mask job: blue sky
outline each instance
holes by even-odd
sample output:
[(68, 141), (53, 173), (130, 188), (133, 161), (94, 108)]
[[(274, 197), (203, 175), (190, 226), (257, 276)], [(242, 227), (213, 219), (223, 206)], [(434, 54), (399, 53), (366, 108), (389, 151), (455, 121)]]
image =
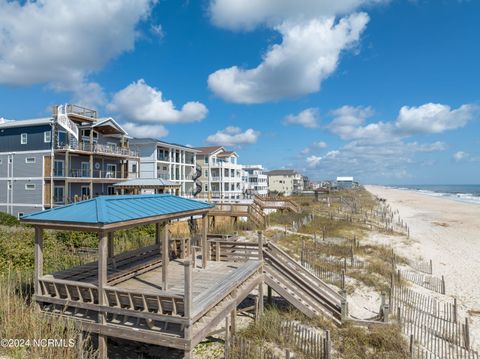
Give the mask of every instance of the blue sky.
[(16, 119), (46, 116), (51, 105), (71, 102), (94, 106), (103, 115), (113, 116), (134, 136), (158, 136), (164, 140), (192, 145), (221, 144), (237, 149), (242, 163), (260, 163), (270, 169), (286, 167), (297, 168), (314, 179), (332, 178), (338, 175), (354, 175), (363, 182), (393, 184), (480, 183), (480, 126), (479, 121), (480, 1), (439, 0), (343, 0), (329, 1), (307, 0), (197, 0), (129, 0), (112, 2), (44, 0), (37, 2), (0, 1), (0, 118)]

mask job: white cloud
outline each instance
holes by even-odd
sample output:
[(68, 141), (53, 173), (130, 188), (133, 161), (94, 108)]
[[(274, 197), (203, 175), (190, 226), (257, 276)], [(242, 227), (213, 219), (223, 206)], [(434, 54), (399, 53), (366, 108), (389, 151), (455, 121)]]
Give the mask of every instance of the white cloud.
[(130, 122), (125, 123), (121, 125), (127, 132), (131, 136), (139, 138), (159, 138), (164, 137), (168, 135), (168, 130), (164, 126), (160, 125), (142, 125)]
[(318, 141), (320, 142), (314, 142), (312, 146), (316, 148), (321, 149), (328, 147), (327, 143), (323, 141)]
[(318, 109), (314, 108), (308, 108), (296, 115), (291, 114), (285, 117), (284, 122), (286, 124), (294, 124), (301, 125), (307, 128), (314, 128), (318, 127)]
[(115, 94), (111, 102), (107, 107), (111, 111), (118, 113), (125, 119), (143, 122), (174, 123), (185, 123), (199, 121), (205, 118), (208, 112), (206, 106), (199, 102), (188, 102), (184, 104), (180, 110), (177, 110), (171, 100), (164, 100), (161, 91), (146, 84), (144, 80), (140, 79)]
[(456, 109), (451, 109), (451, 106), (440, 104), (428, 103), (418, 107), (413, 107), (403, 106), (400, 110), (396, 123), (396, 126), (399, 130), (409, 134), (420, 133), (438, 133), (462, 127), (480, 114), (480, 110), (479, 106), (469, 104), (465, 104)]
[(308, 167), (313, 168), (317, 166), (320, 162), (322, 159), (322, 157), (313, 155), (306, 158), (307, 166)]
[(467, 153), (462, 151), (458, 151), (453, 155), (453, 159), (458, 162), (462, 161), (463, 160), (468, 159), (470, 155)]
[(391, 140), (392, 136), (392, 125), (384, 122), (372, 123), (365, 125), (366, 119), (374, 115), (374, 110), (370, 107), (366, 107), (360, 106), (356, 107), (350, 106), (344, 106), (332, 111), (331, 114), (334, 118), (328, 126), (329, 130), (344, 140), (367, 140), (379, 143)]
[(87, 76), (92, 73), (101, 69), (108, 61), (124, 52), (133, 49), (137, 36), (136, 25), (150, 14), (151, 7), (155, 4), (156, 0), (143, 0), (105, 1), (87, 0), (83, 1), (65, 0), (14, 1), (0, 0), (0, 84), (26, 85), (48, 83), (57, 89), (73, 91), (80, 90), (80, 96), (85, 87), (89, 87)]
[(352, 12), (362, 5), (366, 5), (378, 3), (387, 2), (386, 0), (338, 0), (332, 1), (310, 0), (257, 0), (253, 1), (245, 0), (211, 0), (209, 11), (212, 22), (217, 26), (233, 30), (251, 30), (261, 24), (265, 24), (273, 26), (287, 19), (305, 19), (329, 17), (348, 14)]
[(222, 145), (227, 146), (238, 147), (245, 144), (252, 144), (256, 142), (261, 133), (250, 128), (243, 132), (239, 127), (229, 126), (222, 130), (218, 131), (214, 134), (207, 137), (206, 142), (210, 144), (217, 145)]
[(354, 46), (358, 41), (369, 20), (367, 13), (355, 13), (336, 22), (334, 17), (324, 18), (315, 18), (307, 21), (287, 20), (273, 28), (282, 35), (282, 42), (271, 47), (264, 56), (261, 64), (252, 69), (243, 69), (236, 66), (219, 70), (211, 74), (208, 79), (209, 88), (218, 96), (227, 101), (238, 103), (261, 103), (299, 96), (319, 91), (322, 81), (334, 72), (337, 67), (341, 52)]

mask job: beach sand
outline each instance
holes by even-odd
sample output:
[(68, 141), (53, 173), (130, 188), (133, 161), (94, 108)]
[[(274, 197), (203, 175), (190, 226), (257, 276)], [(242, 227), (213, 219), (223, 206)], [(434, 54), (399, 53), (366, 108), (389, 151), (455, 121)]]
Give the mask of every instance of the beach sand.
[(367, 190), (376, 196), (386, 199), (393, 210), (398, 210), (401, 218), (407, 223), (410, 229), (410, 241), (406, 237), (374, 235), (371, 239), (377, 242), (389, 243), (394, 247), (397, 253), (409, 258), (422, 258), (433, 261), (433, 274), (437, 276), (445, 275), (446, 295), (458, 298), (464, 312), (470, 312), (471, 330), (477, 349), (480, 343), (480, 205), (459, 202), (453, 199), (435, 197), (414, 191), (388, 188), (377, 186), (366, 186)]

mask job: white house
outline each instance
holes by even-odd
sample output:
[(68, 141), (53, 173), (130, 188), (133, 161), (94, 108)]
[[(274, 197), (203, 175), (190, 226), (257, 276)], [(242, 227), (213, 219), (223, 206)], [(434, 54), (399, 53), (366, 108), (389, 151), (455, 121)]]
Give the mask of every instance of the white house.
[[(139, 153), (140, 159), (140, 178), (157, 179), (169, 180), (181, 186), (174, 193), (183, 196), (192, 196), (198, 193), (201, 188), (196, 182), (200, 174), (196, 167), (196, 156), (199, 151), (183, 145), (166, 142), (151, 138), (135, 138), (129, 141), (132, 148)], [(138, 172), (133, 163), (128, 170), (133, 173)]]
[(249, 195), (268, 195), (268, 176), (264, 173), (264, 169), (262, 165), (242, 165), (243, 170), (242, 179), (244, 192)]
[(288, 169), (283, 169), (281, 170), (273, 170), (266, 173), (268, 177), (268, 188), (270, 192), (275, 192), (280, 193), (287, 196), (303, 191), (303, 176), (294, 170)]
[(236, 152), (227, 150), (221, 146), (212, 146), (208, 147), (197, 147), (197, 162), (201, 170), (201, 176), (199, 179), (202, 184), (202, 189), (205, 196), (214, 199), (241, 199), (242, 195), (242, 166), (237, 163), (238, 157)]

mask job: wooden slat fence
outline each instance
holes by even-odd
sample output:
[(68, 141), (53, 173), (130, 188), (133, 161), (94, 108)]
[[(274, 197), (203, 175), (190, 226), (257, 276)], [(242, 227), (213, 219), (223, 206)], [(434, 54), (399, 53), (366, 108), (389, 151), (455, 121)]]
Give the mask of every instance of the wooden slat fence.
[(303, 266), (318, 278), (326, 282), (334, 285), (342, 289), (346, 288), (345, 287), (345, 270), (339, 270), (333, 267), (326, 267), (316, 264), (311, 264), (308, 260), (304, 260), (302, 263)]
[[(249, 359), (253, 358), (258, 359), (279, 359), (283, 358), (274, 354), (271, 350), (260, 345), (243, 337), (239, 336), (231, 336), (225, 343), (225, 359)], [(289, 358), (289, 353), (286, 351), (285, 358)]]
[(402, 323), (401, 326), (404, 333), (409, 336), (413, 337), (414, 341), (429, 352), (436, 355), (438, 357), (444, 359), (478, 359), (479, 357), (478, 352), (452, 343), (438, 336), (436, 332), (426, 326), (419, 326), (412, 323)]
[(444, 294), (446, 293), (445, 286), (445, 281), (443, 276), (440, 278), (435, 276), (419, 273), (414, 272), (406, 270), (398, 270), (398, 276), (411, 282), (438, 293)]
[(321, 333), (298, 322), (286, 321), (282, 322), (281, 331), (284, 338), (286, 338), (288, 345), (292, 346), (294, 350), (302, 353), (306, 358), (325, 359), (331, 359), (331, 343), (329, 330)]
[(427, 274), (432, 275), (433, 271), (432, 260), (428, 261), (416, 260), (408, 260), (407, 262), (410, 267), (415, 270)]
[(301, 258), (307, 258), (311, 262), (319, 263), (323, 263), (340, 268), (347, 270), (347, 268), (360, 269), (365, 268), (365, 262), (351, 256), (347, 257), (340, 258), (331, 256), (324, 255), (318, 251), (310, 249), (303, 249), (301, 252)]
[(391, 296), (391, 306), (392, 310), (396, 310), (397, 307), (413, 307), (419, 311), (424, 312), (444, 320), (456, 322), (457, 320), (457, 307), (456, 300), (452, 302), (442, 301), (433, 297), (420, 293), (410, 288), (402, 286), (396, 285), (392, 287)]

